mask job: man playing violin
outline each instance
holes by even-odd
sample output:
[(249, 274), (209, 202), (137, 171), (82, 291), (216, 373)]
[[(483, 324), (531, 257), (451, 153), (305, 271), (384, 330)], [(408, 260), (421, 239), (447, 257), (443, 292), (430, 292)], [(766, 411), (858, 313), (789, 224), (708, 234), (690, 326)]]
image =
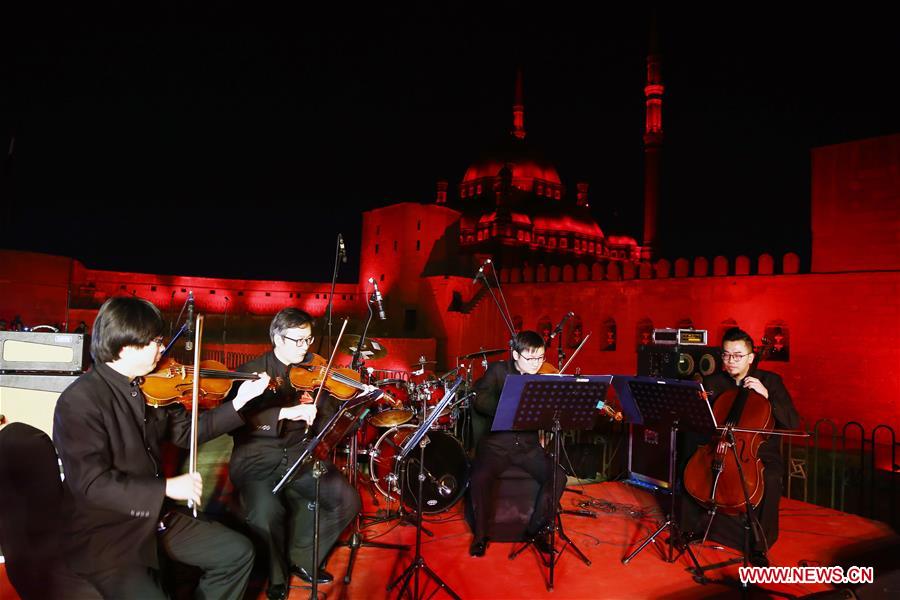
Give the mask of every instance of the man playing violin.
[[(565, 488), (566, 478), (562, 469), (557, 470), (557, 498), (552, 498), (554, 462), (541, 445), (536, 431), (485, 432), (477, 444), (470, 483), (470, 490), (474, 519), (473, 541), (470, 546), (470, 555), (479, 557), (485, 554), (487, 543), (487, 527), (495, 505), (492, 490), (495, 479), (511, 465), (518, 465), (540, 484), (540, 490), (535, 501), (535, 507), (525, 534), (540, 551), (549, 554), (552, 550), (544, 531), (552, 506), (551, 502), (558, 502)], [(476, 396), (473, 404), (476, 419), (492, 423), (507, 375), (537, 374), (544, 362), (545, 341), (537, 332), (525, 330), (517, 334), (513, 342), (512, 360), (494, 362), (474, 385)]]
[[(800, 418), (780, 375), (757, 368), (751, 375), (751, 367), (756, 359), (753, 338), (740, 328), (734, 327), (725, 332), (722, 339), (723, 370), (704, 378), (703, 384), (713, 405), (718, 397), (728, 390), (736, 390), (742, 387), (753, 391), (765, 398), (771, 403), (775, 429), (796, 429), (800, 424)], [(764, 466), (763, 478), (764, 492), (761, 502), (754, 511), (759, 527), (752, 521), (751, 562), (757, 566), (768, 566), (767, 549), (774, 544), (778, 536), (778, 508), (783, 489), (784, 466), (780, 450), (780, 436), (770, 435), (759, 447), (757, 454)], [(733, 516), (717, 513), (711, 525), (709, 539), (742, 550), (744, 541), (744, 520), (742, 516)], [(690, 495), (685, 494), (682, 509), (683, 531), (693, 530), (692, 538), (701, 538), (708, 522), (706, 511)]]
[[(157, 307), (138, 297), (115, 297), (104, 302), (94, 322), (91, 349), (94, 367), (62, 392), (55, 408), (53, 438), (65, 472), (64, 483), (71, 501), (65, 544), (71, 569), (89, 580), (105, 598), (166, 598), (158, 580), (158, 550), (177, 561), (202, 568), (203, 572), (196, 595), (203, 598), (242, 598), (253, 563), (253, 546), (247, 538), (221, 525), (181, 512), (172, 501), (190, 500), (199, 506), (203, 480), (198, 472), (168, 478), (163, 474), (159, 447), (164, 440), (186, 448), (190, 441), (191, 416), (180, 403), (158, 408), (147, 406), (140, 386), (141, 378), (151, 372), (161, 357), (163, 320)], [(268, 384), (267, 375), (242, 385), (232, 401), (199, 415), (198, 439), (202, 442), (242, 425), (238, 411)]]
[[(298, 476), (276, 496), (271, 491), (301, 454), (309, 429), (317, 430), (335, 414), (339, 404), (324, 390), (318, 404), (298, 403), (298, 392), (289, 384), (289, 372), (292, 366), (307, 364), (317, 356), (310, 349), (314, 340), (312, 332), (313, 320), (306, 312), (293, 308), (285, 308), (276, 315), (269, 327), (273, 349), (237, 369), (265, 372), (273, 378), (283, 378), (277, 390), (264, 392), (242, 412), (246, 425), (234, 433), (234, 448), (230, 465), (231, 477), (238, 491), (247, 522), (268, 554), (269, 598), (286, 598), (290, 571), (309, 583), (313, 569), (313, 501), (315, 497), (315, 479), (309, 466), (303, 468)], [(320, 557), (327, 556), (340, 534), (362, 508), (359, 494), (334, 465), (326, 463), (327, 472), (320, 479)], [(332, 574), (320, 569), (318, 573), (318, 583), (327, 583), (333, 580)]]

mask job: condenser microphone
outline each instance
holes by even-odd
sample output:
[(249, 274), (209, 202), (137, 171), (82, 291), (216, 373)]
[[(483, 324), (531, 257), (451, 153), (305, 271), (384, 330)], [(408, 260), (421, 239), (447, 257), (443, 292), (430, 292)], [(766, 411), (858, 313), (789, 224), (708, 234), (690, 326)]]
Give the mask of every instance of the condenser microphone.
[(562, 332), (563, 327), (565, 322), (570, 318), (574, 316), (574, 312), (570, 311), (565, 315), (557, 326), (551, 334), (549, 339), (553, 339), (557, 335)]
[(343, 263), (347, 263), (347, 255), (343, 237), (339, 232), (338, 237), (339, 249), (339, 253)]
[(489, 264), (493, 261), (489, 258), (482, 263), (477, 272), (471, 283), (476, 284), (479, 278), (484, 276), (484, 267)]
[(369, 278), (369, 282), (373, 284), (374, 290), (373, 297), (377, 307), (378, 316), (380, 320), (386, 320), (386, 316), (383, 305), (383, 298), (378, 287), (377, 283), (374, 278)]
[(194, 319), (194, 296), (192, 291), (190, 291), (187, 301), (187, 324), (185, 350), (189, 351), (193, 351)]

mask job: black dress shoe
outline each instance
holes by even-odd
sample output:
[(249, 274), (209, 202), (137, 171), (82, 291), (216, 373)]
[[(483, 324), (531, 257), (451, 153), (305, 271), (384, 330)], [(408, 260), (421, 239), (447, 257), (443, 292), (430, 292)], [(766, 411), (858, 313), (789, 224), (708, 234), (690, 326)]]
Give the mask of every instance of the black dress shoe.
[(474, 557), (483, 557), (485, 554), (487, 542), (485, 539), (475, 539), (471, 544), (469, 550), (469, 554)]
[[(312, 583), (312, 576), (305, 568), (294, 565), (291, 568), (291, 572), (295, 574), (306, 583)], [(325, 570), (320, 568), (317, 573), (317, 584), (325, 584), (330, 583), (334, 580), (334, 576)]]
[(760, 551), (756, 550), (751, 552), (749, 559), (750, 564), (756, 567), (769, 567), (770, 563), (765, 552)]
[(288, 590), (286, 584), (280, 584), (278, 585), (270, 585), (266, 593), (266, 597), (271, 600), (286, 600), (288, 594)]

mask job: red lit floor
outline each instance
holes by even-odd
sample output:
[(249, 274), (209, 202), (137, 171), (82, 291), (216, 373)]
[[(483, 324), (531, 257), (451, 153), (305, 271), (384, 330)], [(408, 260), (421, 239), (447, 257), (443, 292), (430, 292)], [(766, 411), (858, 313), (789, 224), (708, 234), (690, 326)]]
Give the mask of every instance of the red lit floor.
[[(588, 567), (569, 550), (564, 551), (555, 571), (555, 590), (547, 592), (548, 569), (540, 564), (536, 553), (529, 548), (515, 560), (507, 559), (513, 543), (491, 543), (484, 558), (474, 558), (467, 555), (471, 535), (462, 515), (462, 502), (444, 513), (429, 517), (426, 526), (433, 531), (434, 537), (423, 536), (422, 554), (427, 565), (463, 599), (584, 598), (687, 598), (740, 597), (736, 588), (714, 583), (699, 585), (686, 570), (690, 563), (685, 555), (672, 564), (663, 561), (660, 549), (650, 545), (627, 565), (621, 565), (621, 558), (656, 527), (660, 509), (653, 495), (643, 490), (621, 483), (605, 483), (583, 486), (584, 495), (565, 493), (562, 502), (567, 509), (588, 498), (604, 502), (610, 513), (596, 508), (597, 518), (563, 515), (565, 531), (593, 563)], [(872, 565), (872, 556), (898, 551), (900, 538), (883, 523), (797, 501), (783, 499), (781, 511), (781, 537), (769, 554), (773, 565), (790, 566)], [(409, 564), (415, 547), (408, 552), (370, 548), (360, 549), (350, 585), (342, 583), (350, 551), (343, 547), (335, 550), (326, 568), (336, 576), (335, 583), (319, 586), (320, 596), (335, 599), (364, 599), (397, 597), (397, 587), (390, 593), (384, 588)], [(366, 538), (391, 543), (415, 543), (415, 528), (392, 521), (366, 529)], [(832, 588), (823, 584), (764, 586), (778, 595), (753, 590), (749, 597), (798, 597)], [(716, 563), (737, 556), (737, 552), (704, 547), (696, 551), (701, 564)], [(450, 598), (423, 576), (424, 597)], [(737, 578), (737, 565), (709, 572), (710, 578)], [(0, 598), (15, 597), (3, 570), (0, 576)], [(298, 587), (291, 590), (290, 599), (309, 598), (309, 592)], [(366, 510), (375, 511), (369, 501)]]

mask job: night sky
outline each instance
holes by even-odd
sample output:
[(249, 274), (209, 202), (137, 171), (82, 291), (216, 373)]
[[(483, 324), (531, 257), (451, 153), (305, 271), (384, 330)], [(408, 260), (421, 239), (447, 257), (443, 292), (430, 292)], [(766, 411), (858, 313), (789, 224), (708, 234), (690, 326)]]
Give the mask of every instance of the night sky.
[[(615, 9), (588, 4), (455, 3), (425, 7), (384, 2), (361, 11), (347, 6), (314, 12), (306, 6), (273, 9), (181, 2), (169, 8), (11, 8), (0, 21), (0, 143), (16, 142), (0, 178), (3, 207), (0, 247), (73, 255), (91, 268), (159, 273), (314, 281), (330, 279), (335, 235), (342, 231), (351, 254), (340, 280), (357, 280), (361, 211), (401, 201), (432, 201), (437, 178), (449, 179), (452, 198), (466, 168), (510, 128), (516, 65), (524, 67), (527, 140), (554, 162), (570, 192), (578, 181), (589, 181), (592, 210), (605, 233), (641, 237), (645, 63), (650, 15), (647, 8)], [(830, 14), (662, 9), (658, 14), (664, 85), (665, 173), (660, 231), (665, 256), (796, 251), (809, 261), (809, 148), (900, 131), (897, 70), (900, 47), (892, 18), (845, 7)]]

